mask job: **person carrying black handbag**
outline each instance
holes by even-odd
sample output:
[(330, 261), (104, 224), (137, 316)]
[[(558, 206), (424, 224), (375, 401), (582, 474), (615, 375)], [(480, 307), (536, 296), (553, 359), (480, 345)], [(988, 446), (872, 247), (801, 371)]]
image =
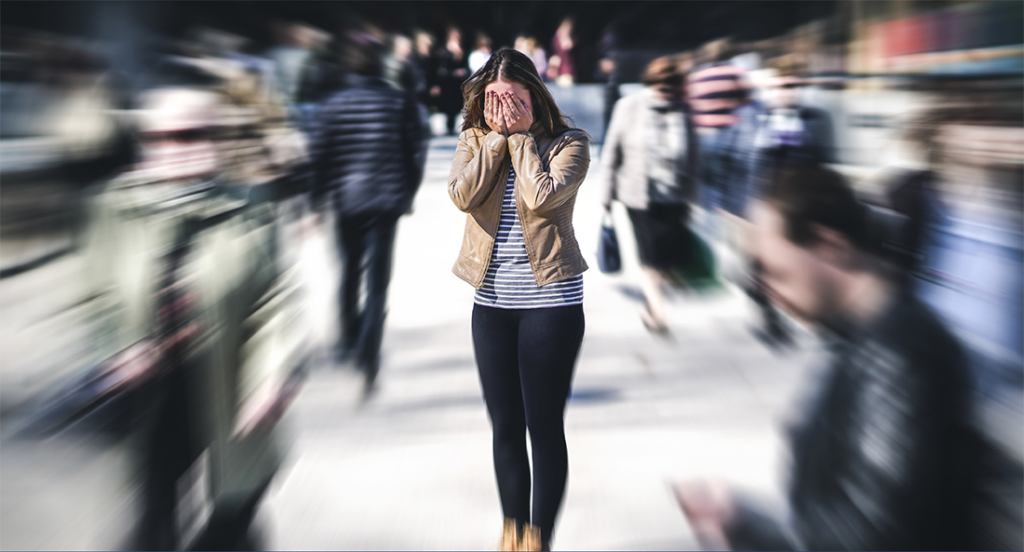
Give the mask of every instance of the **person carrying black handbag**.
[(665, 287), (669, 284), (668, 272), (686, 262), (688, 253), (682, 244), (689, 243), (688, 219), (696, 188), (697, 141), (689, 110), (683, 101), (684, 68), (689, 64), (687, 58), (663, 57), (652, 61), (643, 75), (645, 89), (620, 100), (615, 107), (602, 150), (602, 206), (609, 213), (613, 197), (626, 206), (632, 223), (644, 276), (642, 283), (645, 302), (641, 315), (644, 325), (654, 334), (667, 336)]

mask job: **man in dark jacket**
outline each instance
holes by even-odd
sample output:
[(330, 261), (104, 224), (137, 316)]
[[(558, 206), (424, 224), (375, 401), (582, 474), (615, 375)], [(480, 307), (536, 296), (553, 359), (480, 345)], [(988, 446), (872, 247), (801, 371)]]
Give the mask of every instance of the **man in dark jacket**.
[[(350, 74), (346, 88), (329, 98), (322, 107), (313, 143), (314, 201), (319, 209), (327, 200), (333, 202), (337, 223), (337, 235), (343, 266), (343, 274), (340, 294), (341, 334), (338, 354), (340, 360), (354, 359), (358, 368), (366, 374), (366, 391), (372, 389), (379, 368), (387, 289), (391, 275), (392, 254), (398, 217), (409, 211), (422, 177), (425, 158), (425, 138), (414, 97), (391, 86), (382, 78), (384, 45), (366, 33), (352, 33), (347, 38), (347, 48), (344, 56)], [(366, 297), (360, 309), (359, 292), (365, 278)]]
[(681, 486), (677, 492), (682, 506), (702, 544), (720, 549), (909, 550), (969, 549), (972, 492), (979, 446), (969, 426), (969, 392), (964, 357), (955, 339), (930, 310), (890, 281), (866, 243), (866, 213), (840, 175), (823, 167), (783, 168), (753, 211), (755, 252), (763, 267), (762, 278), (773, 301), (823, 332), (830, 358), (816, 389), (804, 404), (801, 418), (788, 431), (793, 462), (788, 491), (790, 518), (787, 523), (772, 519), (725, 486), (700, 483)]

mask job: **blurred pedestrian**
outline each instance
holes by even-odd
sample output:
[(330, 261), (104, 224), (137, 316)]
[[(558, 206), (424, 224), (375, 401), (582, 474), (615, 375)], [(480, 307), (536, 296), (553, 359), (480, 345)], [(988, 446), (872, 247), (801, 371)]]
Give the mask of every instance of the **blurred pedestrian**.
[(282, 21), (274, 21), (273, 30), (277, 44), (267, 52), (267, 56), (273, 63), (277, 86), (286, 101), (290, 106), (296, 104), (303, 71), (311, 56), (315, 38), (314, 30), (297, 23)]
[[(617, 62), (620, 47), (618, 34), (614, 23), (610, 23), (603, 31), (599, 43), (599, 58), (596, 77), (605, 82), (603, 114), (603, 123), (606, 135), (609, 127), (615, 103), (620, 99), (620, 85), (622, 84), (621, 67)], [(687, 74), (688, 69), (682, 73)]]
[(446, 116), (446, 127), (448, 135), (454, 136), (457, 118), (463, 108), (463, 100), (461, 89), (463, 83), (470, 75), (467, 58), (462, 48), (461, 41), (461, 32), (455, 27), (449, 27), (447, 38), (444, 48), (440, 50), (438, 68), (438, 83), (440, 87), (439, 108)]
[[(421, 138), (425, 143), (416, 149), (421, 155), (426, 155), (426, 143), (431, 137), (428, 107), (420, 100), (427, 95), (427, 79), (424, 69), (415, 53), (412, 41), (407, 36), (395, 34), (392, 38), (392, 47), (390, 55), (385, 56), (385, 79), (394, 87), (401, 90), (415, 99), (422, 134)], [(425, 157), (418, 164), (425, 164)]]
[(420, 67), (425, 79), (425, 91), (419, 95), (420, 102), (425, 105), (430, 113), (438, 111), (441, 92), (439, 77), (439, 58), (434, 49), (434, 39), (432, 35), (421, 30), (414, 33), (415, 43), (415, 50), (412, 57), (414, 63)]
[(491, 40), (485, 33), (479, 33), (476, 42), (476, 49), (469, 55), (469, 67), (470, 73), (474, 73), (484, 66), (486, 62), (492, 54), (491, 45)]
[(867, 209), (856, 200), (852, 190), (836, 172), (820, 167), (790, 167), (779, 172), (753, 211), (754, 252), (763, 267), (763, 280), (773, 301), (820, 331), (828, 344), (828, 364), (788, 433), (792, 464), (788, 489), (788, 520), (754, 506), (754, 502), (723, 483), (695, 482), (677, 487), (677, 495), (695, 533), (706, 548), (752, 550), (868, 550), (971, 549), (972, 503), (978, 446), (969, 425), (970, 411), (965, 358), (957, 341), (929, 309), (894, 284), (879, 258), (867, 249)]
[(650, 62), (643, 75), (644, 89), (622, 99), (616, 103), (602, 152), (602, 207), (609, 213), (614, 199), (622, 202), (627, 208), (633, 227), (643, 273), (643, 290), (645, 301), (641, 315), (647, 330), (660, 335), (667, 335), (665, 287), (668, 283), (665, 273), (685, 262), (690, 204), (695, 198), (698, 155), (696, 135), (687, 106), (683, 101), (683, 73), (674, 57), (663, 57)]
[(791, 344), (793, 339), (783, 317), (762, 292), (758, 280), (759, 267), (756, 262), (745, 257), (741, 237), (749, 203), (755, 198), (764, 178), (769, 178), (779, 156), (772, 156), (774, 142), (763, 140), (769, 107), (752, 98), (745, 70), (730, 61), (736, 52), (726, 38), (706, 43), (700, 54), (706, 63), (688, 76), (688, 92), (702, 149), (700, 205), (708, 211), (707, 233), (727, 246), (726, 250), (735, 255), (737, 270), (728, 270), (758, 308), (760, 319), (753, 329), (755, 335), (770, 347), (776, 348)]
[(137, 402), (132, 422), (141, 478), (141, 517), (131, 549), (178, 550), (190, 545), (180, 521), (202, 519), (196, 504), (183, 499), (185, 490), (213, 504), (203, 532), (190, 543), (196, 549), (225, 550), (263, 549), (267, 545), (254, 542), (248, 532), (257, 508), (283, 458), (274, 425), (297, 390), (295, 375), (302, 362), (301, 336), (295, 323), (294, 275), (279, 266), (273, 205), (258, 198), (271, 196), (224, 181), (214, 133), (220, 122), (221, 101), (205, 85), (190, 79), (152, 89), (141, 98), (142, 161), (134, 170), (108, 184), (95, 198), (85, 254), (97, 349), (107, 358), (105, 379), (134, 392)]
[(721, 39), (705, 45), (697, 58), (705, 62), (687, 76), (687, 93), (702, 150), (701, 176), (701, 205), (708, 211), (723, 210), (742, 217), (750, 181), (756, 168), (754, 149), (758, 118), (764, 108), (752, 100), (746, 77), (746, 71), (730, 62), (735, 52), (727, 40)]
[(548, 73), (548, 79), (555, 82), (560, 86), (571, 86), (575, 80), (575, 46), (574, 22), (572, 17), (566, 17), (558, 27), (552, 41), (551, 49), (553, 54), (549, 60)]
[(547, 55), (543, 48), (539, 46), (536, 38), (532, 36), (525, 36), (521, 35), (515, 39), (515, 49), (532, 59), (537, 70), (543, 81), (547, 82)]
[[(387, 310), (386, 305), (387, 291), (391, 276), (394, 240), (399, 216), (409, 212), (422, 179), (425, 143), (416, 102), (413, 96), (391, 86), (382, 78), (384, 45), (374, 37), (362, 32), (353, 32), (346, 37), (345, 58), (350, 76), (347, 87), (333, 95), (323, 106), (313, 142), (314, 201), (319, 211), (332, 199), (343, 273), (340, 289), (340, 336), (336, 358), (342, 363), (354, 358), (356, 367), (365, 374), (365, 392), (372, 392), (380, 366), (380, 350)], [(360, 302), (360, 291), (365, 286), (366, 297)]]
[(987, 487), (986, 541), (981, 545), (987, 549), (1009, 549), (1018, 546), (1024, 534), (1024, 522), (1018, 514), (1024, 498), (1021, 428), (1024, 412), (1024, 239), (1022, 232), (1024, 133), (1017, 114), (973, 101), (958, 107), (936, 107), (910, 125), (907, 134), (921, 149), (923, 165), (899, 172), (888, 186), (889, 206), (901, 215), (902, 224), (892, 225), (898, 231), (887, 237), (884, 250), (901, 270), (903, 286), (935, 310), (964, 343), (970, 363), (977, 427), (991, 447), (987, 463), (994, 472), (1000, 472)]
[[(589, 168), (589, 137), (583, 132), (568, 126), (529, 58), (514, 50), (502, 49), (463, 87), (468, 113), (450, 172), (449, 193), (456, 206), (468, 214), (462, 249), (453, 272), (476, 288), (472, 325), (476, 359), (493, 432), (493, 453), (505, 525), (501, 550), (549, 550), (557, 514), (564, 494), (568, 465), (563, 416), (584, 331), (582, 272), (587, 269), (571, 224), (577, 191)], [(532, 446), (532, 510), (530, 462), (524, 435), (528, 428)]]
[[(752, 166), (749, 173), (726, 182), (721, 208), (730, 217), (744, 217), (751, 202), (759, 195), (762, 188), (778, 171), (790, 166), (829, 163), (834, 161), (834, 140), (830, 114), (821, 109), (801, 104), (801, 91), (807, 86), (801, 61), (792, 54), (770, 61), (769, 68), (774, 73), (764, 81), (764, 103), (752, 102), (742, 110), (741, 118), (756, 112), (757, 121), (751, 152), (736, 151), (736, 156), (751, 157)], [(762, 292), (763, 287), (758, 282), (760, 266), (755, 262), (749, 265), (749, 277), (744, 285), (748, 294), (758, 307), (761, 316), (760, 327), (755, 328), (755, 333), (767, 344), (775, 347), (789, 344), (793, 341), (789, 330), (781, 315)], [(746, 129), (746, 120), (737, 123), (732, 130)], [(742, 144), (746, 140), (734, 140), (732, 142)]]
[[(774, 75), (766, 79), (764, 111), (758, 117), (759, 121), (755, 144), (758, 166), (756, 170), (762, 181), (770, 179), (772, 172), (783, 166), (834, 162), (834, 135), (831, 117), (825, 110), (803, 104), (801, 96), (808, 84), (802, 62), (790, 55), (773, 61), (769, 66), (774, 71)], [(748, 197), (755, 194), (748, 191)]]
[(391, 50), (385, 57), (385, 68), (384, 72), (385, 80), (394, 87), (419, 98), (426, 91), (426, 79), (420, 67), (413, 60), (413, 42), (407, 37), (400, 34), (393, 34), (391, 38)]

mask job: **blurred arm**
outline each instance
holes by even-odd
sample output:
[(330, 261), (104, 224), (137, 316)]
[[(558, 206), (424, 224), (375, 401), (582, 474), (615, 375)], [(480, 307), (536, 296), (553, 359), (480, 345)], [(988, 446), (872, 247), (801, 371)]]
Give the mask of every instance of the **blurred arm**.
[(622, 152), (623, 134), (627, 124), (624, 103), (620, 101), (614, 107), (601, 152), (601, 205), (609, 209), (613, 199), (615, 199), (617, 187), (617, 173), (622, 161)]
[(466, 133), (461, 136), (453, 159), (448, 186), (449, 194), (454, 204), (463, 212), (471, 212), (477, 208), (495, 187), (499, 179), (497, 173), (503, 163), (508, 147), (507, 138), (494, 131), (488, 133), (478, 150), (471, 144)]
[(123, 287), (118, 284), (118, 271), (126, 268), (124, 264), (119, 262), (118, 250), (121, 246), (123, 234), (119, 230), (119, 216), (110, 205), (111, 198), (102, 191), (91, 204), (83, 249), (85, 291), (82, 301), (83, 310), (87, 313), (84, 317), (92, 325), (90, 336), (99, 361), (104, 361), (125, 350), (145, 336), (133, 334), (142, 330), (128, 321), (128, 306)]
[(847, 428), (848, 455), (840, 465), (823, 467), (836, 471), (831, 476), (836, 488), (817, 503), (804, 504), (801, 536), (810, 549), (854, 549), (865, 550), (888, 549), (910, 549), (921, 542), (922, 517), (935, 510), (934, 498), (944, 496), (939, 487), (956, 483), (929, 476), (936, 473), (934, 466), (946, 460), (944, 452), (935, 446), (941, 440), (942, 424), (942, 414), (927, 410), (928, 383), (920, 376), (912, 377), (904, 359), (883, 356), (882, 351), (875, 351), (869, 368), (859, 372)]
[(543, 213), (556, 208), (572, 198), (586, 177), (590, 162), (589, 141), (582, 135), (575, 138), (561, 149), (550, 162), (549, 171), (544, 171), (535, 141), (532, 136), (524, 134), (513, 134), (508, 139), (512, 162), (515, 168), (521, 196), (526, 207), (537, 213)]
[(404, 158), (407, 165), (408, 184), (410, 191), (410, 197), (414, 197), (422, 182), (424, 173), (429, 136), (421, 120), (416, 100), (413, 95), (407, 95), (403, 107), (402, 134), (402, 144), (405, 154)]
[(323, 210), (323, 202), (330, 185), (330, 167), (331, 161), (330, 156), (332, 152), (331, 142), (332, 138), (330, 122), (332, 118), (332, 112), (329, 102), (324, 102), (314, 120), (310, 141), (310, 151), (309, 158), (311, 178), (311, 197), (314, 209), (319, 212)]
[(241, 322), (244, 340), (241, 346), (239, 372), (237, 381), (239, 402), (234, 434), (243, 436), (258, 429), (268, 429), (274, 425), (299, 390), (294, 376), (302, 361), (303, 329), (298, 300), (299, 276), (297, 266), (280, 271), (271, 242), (272, 224), (258, 230), (250, 232), (246, 238), (253, 249), (250, 267), (255, 276), (250, 282), (251, 302)]

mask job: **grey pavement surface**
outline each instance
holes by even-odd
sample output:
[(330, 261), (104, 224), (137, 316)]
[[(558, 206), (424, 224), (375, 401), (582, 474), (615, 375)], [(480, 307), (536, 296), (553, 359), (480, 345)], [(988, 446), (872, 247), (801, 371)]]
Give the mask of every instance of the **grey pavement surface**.
[[(276, 479), (259, 515), (269, 547), (277, 549), (492, 549), (498, 540), (502, 518), (492, 464), (489, 425), (475, 369), (470, 332), (473, 289), (449, 272), (460, 244), (465, 217), (449, 201), (445, 186), (455, 138), (437, 138), (432, 142), (426, 178), (412, 213), (399, 223), (379, 390), (368, 402), (360, 399), (361, 381), (351, 368), (319, 362), (285, 421), (293, 439), (288, 464)], [(801, 334), (797, 350), (777, 356), (748, 332), (753, 312), (746, 298), (731, 288), (714, 295), (677, 297), (671, 308), (671, 341), (647, 334), (638, 316), (639, 272), (626, 212), (615, 210), (625, 262), (623, 273), (609, 277), (598, 272), (595, 256), (600, 218), (597, 186), (599, 166), (595, 150), (591, 172), (580, 192), (575, 221), (578, 238), (592, 269), (585, 274), (586, 334), (566, 417), (570, 467), (568, 487), (554, 542), (556, 549), (695, 549), (696, 543), (669, 490), (668, 481), (714, 474), (776, 498), (783, 464), (779, 427), (817, 352), (813, 338)], [(0, 549), (100, 549), (117, 547), (132, 510), (127, 476), (129, 460), (122, 447), (86, 437), (33, 443), (12, 442), (8, 431), (0, 446)], [(6, 413), (51, 382), (88, 351), (74, 310), (76, 255), (69, 255), (31, 272), (0, 280), (0, 297), (5, 315), (0, 318), (0, 403)], [(307, 279), (307, 310), (319, 348), (332, 345), (338, 270), (332, 236), (309, 224), (297, 234), (294, 247)]]

